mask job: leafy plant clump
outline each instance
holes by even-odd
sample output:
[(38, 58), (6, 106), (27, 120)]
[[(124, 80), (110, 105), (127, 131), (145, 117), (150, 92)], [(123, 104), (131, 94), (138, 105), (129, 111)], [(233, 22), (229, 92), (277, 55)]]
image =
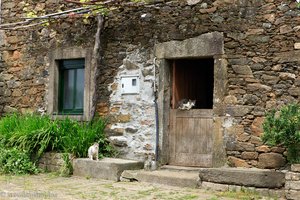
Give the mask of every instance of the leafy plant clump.
[(106, 120), (100, 118), (96, 118), (89, 122), (80, 122), (72, 120), (68, 118), (61, 120), (53, 120), (48, 116), (42, 116), (34, 114), (17, 114), (15, 113), (1, 118), (0, 123), (0, 145), (7, 149), (13, 148), (26, 153), (33, 162), (36, 162), (45, 151), (53, 151), (72, 154), (76, 157), (87, 157), (87, 150), (89, 146), (95, 142), (99, 142), (99, 157), (106, 156), (110, 156), (114, 153), (114, 149), (110, 145), (105, 136), (104, 130), (106, 125)]
[(291, 163), (300, 163), (300, 104), (289, 104), (289, 105), (282, 107), (279, 111), (273, 110), (266, 114), (266, 118), (263, 125), (264, 133), (262, 139), (263, 141), (272, 146), (279, 145), (286, 147), (288, 151), (287, 160)]
[(37, 174), (39, 171), (35, 164), (31, 161), (29, 156), (27, 152), (14, 148), (8, 149), (1, 147), (0, 150), (0, 173), (17, 175), (24, 174)]
[(64, 153), (63, 155), (62, 153), (63, 164), (59, 171), (59, 175), (63, 177), (69, 177), (73, 172), (73, 167), (71, 163), (70, 155), (68, 153)]

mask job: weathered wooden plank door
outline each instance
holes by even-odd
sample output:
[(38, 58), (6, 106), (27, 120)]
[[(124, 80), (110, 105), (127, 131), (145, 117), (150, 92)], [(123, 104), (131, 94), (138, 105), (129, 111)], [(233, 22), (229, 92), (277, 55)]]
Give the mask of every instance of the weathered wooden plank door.
[(212, 167), (212, 130), (213, 128), (212, 109), (195, 109), (187, 111), (180, 110), (176, 109), (170, 109), (170, 122), (169, 143), (170, 153), (169, 164), (172, 165), (192, 166), (203, 167)]

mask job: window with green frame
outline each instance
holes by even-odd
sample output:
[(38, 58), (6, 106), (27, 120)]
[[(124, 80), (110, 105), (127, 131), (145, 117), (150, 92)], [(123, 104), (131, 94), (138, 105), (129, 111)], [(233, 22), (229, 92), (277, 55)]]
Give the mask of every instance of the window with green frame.
[(59, 63), (59, 105), (58, 103), (59, 110), (59, 114), (83, 114), (84, 100), (84, 67), (85, 69), (84, 63), (84, 59), (69, 59), (67, 60), (60, 60)]

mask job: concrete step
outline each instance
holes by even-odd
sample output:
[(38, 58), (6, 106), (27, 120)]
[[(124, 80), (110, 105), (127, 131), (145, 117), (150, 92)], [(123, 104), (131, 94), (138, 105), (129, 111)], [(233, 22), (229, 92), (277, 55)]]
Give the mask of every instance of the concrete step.
[(173, 165), (165, 165), (160, 168), (162, 170), (166, 170), (178, 172), (182, 171), (185, 172), (195, 172), (199, 173), (199, 172), (201, 168), (193, 167), (176, 166)]
[(235, 185), (248, 187), (265, 188), (280, 188), (284, 187), (285, 181), (285, 175), (283, 172), (271, 170), (256, 169), (242, 168), (204, 168), (199, 170), (199, 175), (201, 183), (206, 182), (217, 183), (231, 185)]
[(109, 180), (120, 181), (120, 177), (123, 171), (126, 170), (133, 170), (142, 169), (143, 167), (143, 163), (141, 162), (129, 160), (120, 159), (112, 158), (104, 158), (98, 161), (92, 160), (85, 158), (81, 158), (73, 160), (73, 175), (78, 176), (88, 177), (95, 178), (99, 178)]
[(199, 174), (198, 172), (194, 172), (188, 171), (190, 172), (180, 171), (172, 171), (164, 169), (164, 170), (151, 171), (139, 170), (135, 171), (127, 170), (122, 173), (121, 177), (121, 181), (129, 181), (136, 180), (140, 182), (145, 182), (158, 184), (174, 186), (181, 187), (190, 187), (194, 188), (198, 187), (199, 179)]

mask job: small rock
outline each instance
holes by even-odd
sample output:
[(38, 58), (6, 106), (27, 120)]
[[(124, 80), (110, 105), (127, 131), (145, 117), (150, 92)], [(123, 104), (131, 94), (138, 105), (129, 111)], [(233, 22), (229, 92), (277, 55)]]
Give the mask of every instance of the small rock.
[(237, 103), (237, 98), (236, 97), (232, 95), (229, 95), (225, 97), (224, 102), (225, 104), (229, 104), (234, 105)]
[(199, 3), (200, 2), (202, 1), (200, 0), (187, 0), (187, 4), (190, 5), (195, 5)]
[(265, 119), (264, 117), (256, 117), (251, 126), (251, 130), (253, 135), (256, 136), (261, 136), (263, 133), (263, 123)]
[(295, 43), (294, 45), (294, 49), (298, 49), (296, 50), (300, 49), (300, 43)]
[(292, 27), (287, 25), (284, 25), (280, 27), (280, 33), (283, 34), (288, 33), (293, 31), (293, 28)]
[(3, 111), (6, 113), (12, 113), (17, 112), (17, 109), (9, 106), (5, 106)]
[(243, 152), (241, 156), (242, 156), (242, 159), (249, 160), (254, 160), (258, 158), (258, 153), (256, 152)]
[(212, 7), (210, 8), (204, 9), (200, 9), (200, 13), (204, 14), (207, 13), (214, 13), (217, 9), (217, 7)]
[(279, 72), (279, 78), (283, 80), (295, 80), (296, 76), (295, 74), (285, 72), (281, 72), (280, 74)]
[(232, 167), (244, 167), (249, 168), (250, 166), (246, 161), (232, 156), (229, 156), (228, 159), (229, 165)]
[(291, 171), (296, 172), (300, 172), (300, 164), (292, 164), (291, 167)]
[(109, 137), (109, 139), (112, 143), (114, 145), (118, 147), (124, 147), (128, 146), (127, 143), (127, 138), (123, 136), (111, 136), (113, 137)]
[(232, 67), (234, 72), (238, 74), (245, 75), (252, 75), (252, 71), (250, 67), (251, 66), (245, 65), (233, 65)]
[(266, 153), (271, 151), (269, 147), (266, 145), (261, 145), (263, 146), (256, 147), (256, 151)]

